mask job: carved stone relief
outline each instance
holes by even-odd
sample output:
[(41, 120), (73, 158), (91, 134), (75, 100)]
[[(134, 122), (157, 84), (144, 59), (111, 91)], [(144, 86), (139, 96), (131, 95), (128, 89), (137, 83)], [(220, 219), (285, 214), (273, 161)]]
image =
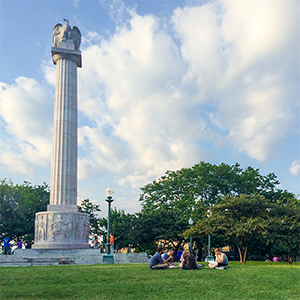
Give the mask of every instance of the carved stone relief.
[(44, 243), (78, 243), (88, 243), (89, 231), (89, 215), (81, 213), (63, 212), (41, 212), (36, 214), (35, 225), (35, 244)]

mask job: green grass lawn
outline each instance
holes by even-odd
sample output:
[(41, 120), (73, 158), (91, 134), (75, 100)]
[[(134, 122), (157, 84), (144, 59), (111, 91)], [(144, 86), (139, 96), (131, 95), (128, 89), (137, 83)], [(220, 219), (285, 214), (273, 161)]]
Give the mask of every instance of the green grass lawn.
[(18, 267), (0, 267), (0, 299), (117, 299), (128, 300), (133, 299), (137, 300), (146, 299), (183, 299), (208, 299), (212, 300), (229, 299), (274, 299), (278, 300), (289, 299), (300, 299), (300, 263), (289, 264), (283, 263), (248, 262), (243, 265), (238, 262), (230, 262), (230, 267), (226, 270), (219, 270), (204, 268), (197, 270), (182, 270), (178, 269), (152, 270), (145, 264), (88, 265), (50, 266)]

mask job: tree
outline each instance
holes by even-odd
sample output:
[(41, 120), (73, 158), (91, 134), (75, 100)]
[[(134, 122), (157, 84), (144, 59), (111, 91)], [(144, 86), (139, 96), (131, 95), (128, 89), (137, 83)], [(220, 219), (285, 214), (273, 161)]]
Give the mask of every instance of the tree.
[(90, 218), (90, 234), (93, 235), (99, 235), (102, 231), (102, 230), (99, 223), (99, 219), (96, 215), (97, 212), (101, 211), (100, 206), (99, 204), (93, 204), (88, 198), (83, 200), (82, 199), (80, 206), (78, 206), (78, 212), (86, 213), (89, 214)]
[(234, 243), (238, 250), (241, 263), (245, 263), (249, 246), (257, 236), (262, 236), (266, 237), (268, 233), (269, 210), (272, 208), (272, 204), (263, 197), (256, 194), (257, 195), (226, 196), (222, 202), (210, 208), (210, 215), (196, 223), (196, 224), (193, 228), (186, 232), (187, 235), (197, 235), (201, 234), (222, 235), (224, 238), (224, 244), (229, 244)]
[(176, 171), (167, 171), (166, 175), (142, 188), (142, 194), (140, 198), (144, 207), (150, 206), (154, 209), (165, 202), (180, 201), (184, 201), (188, 208), (194, 207), (196, 201), (201, 201), (205, 205), (213, 205), (222, 201), (222, 196), (249, 194), (257, 193), (266, 197), (270, 194), (274, 195), (277, 190), (276, 186), (279, 182), (273, 173), (264, 176), (259, 173), (259, 169), (254, 169), (251, 167), (241, 169), (238, 163), (232, 166), (222, 163), (219, 165), (213, 165), (203, 161), (190, 168), (186, 168)]
[[(128, 247), (133, 244), (134, 236), (133, 238), (132, 231), (133, 225), (134, 223), (135, 215), (131, 214), (126, 214), (124, 210), (118, 210), (115, 208), (111, 210), (110, 214), (111, 226), (111, 231), (109, 232), (113, 233), (115, 240), (115, 249), (117, 250), (123, 248)], [(101, 218), (99, 221), (100, 226), (105, 226), (107, 229), (107, 218)]]
[[(231, 166), (227, 164), (213, 165), (206, 162), (201, 162), (192, 167), (174, 171), (167, 171), (164, 176), (141, 188), (142, 192), (140, 199), (142, 203), (142, 217), (153, 219), (152, 230), (149, 236), (156, 235), (156, 239), (165, 239), (177, 246), (186, 241), (182, 234), (188, 227), (188, 220), (191, 216), (195, 223), (206, 217), (207, 209), (223, 201), (224, 196), (236, 196), (255, 193), (265, 195), (274, 195), (277, 191), (276, 186), (279, 182), (273, 173), (264, 176), (259, 173), (259, 169), (254, 169), (250, 167), (243, 169), (237, 164)], [(199, 241), (204, 240), (204, 236), (199, 237)], [(223, 240), (220, 236), (219, 240)], [(201, 243), (197, 246), (200, 247)]]
[(156, 228), (159, 228), (159, 219), (157, 216), (153, 218), (153, 216), (140, 212), (134, 215), (137, 217), (134, 219), (134, 223), (132, 233), (133, 237), (132, 241), (132, 245), (140, 252), (144, 252), (149, 251), (154, 253), (157, 249), (156, 240), (157, 235)]
[(35, 214), (38, 212), (47, 210), (47, 204), (49, 204), (49, 198), (50, 192), (47, 184), (32, 186), (30, 182), (25, 182), (21, 185), (15, 185), (11, 182), (7, 182), (5, 179), (0, 182), (0, 224), (1, 240), (5, 235), (12, 239), (24, 241), (32, 241), (34, 238), (34, 234)]
[(270, 217), (268, 225), (268, 242), (273, 245), (272, 250), (276, 255), (287, 255), (289, 263), (295, 261), (296, 256), (300, 254), (300, 201), (295, 198), (288, 199), (290, 200), (285, 199), (276, 203), (274, 203), (272, 209), (269, 211)]

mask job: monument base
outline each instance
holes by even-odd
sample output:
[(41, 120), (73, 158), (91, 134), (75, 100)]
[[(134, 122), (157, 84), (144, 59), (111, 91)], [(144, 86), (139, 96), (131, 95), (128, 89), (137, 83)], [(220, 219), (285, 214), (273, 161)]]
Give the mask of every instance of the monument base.
[(106, 253), (103, 257), (103, 264), (114, 264), (114, 259), (113, 255), (107, 254)]
[(43, 212), (36, 213), (35, 224), (35, 242), (32, 247), (34, 249), (79, 249), (90, 248), (88, 241), (89, 237), (89, 216), (88, 214), (71, 211), (49, 211)]

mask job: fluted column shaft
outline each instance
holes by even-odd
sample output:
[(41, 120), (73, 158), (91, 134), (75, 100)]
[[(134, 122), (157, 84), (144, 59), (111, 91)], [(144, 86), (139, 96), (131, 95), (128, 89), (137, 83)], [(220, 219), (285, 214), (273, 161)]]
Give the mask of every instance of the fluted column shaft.
[(68, 211), (77, 211), (77, 123), (77, 67), (81, 67), (81, 55), (80, 51), (72, 50), (68, 49), (52, 48), (53, 62), (57, 65), (56, 70), (56, 79), (55, 102), (54, 114), (52, 164), (51, 177), (50, 203), (47, 209), (49, 211), (55, 211), (59, 210)]
[(77, 205), (77, 64), (72, 60), (61, 58), (57, 62), (55, 101), (54, 118), (53, 141), (52, 168), (51, 181), (50, 205)]

